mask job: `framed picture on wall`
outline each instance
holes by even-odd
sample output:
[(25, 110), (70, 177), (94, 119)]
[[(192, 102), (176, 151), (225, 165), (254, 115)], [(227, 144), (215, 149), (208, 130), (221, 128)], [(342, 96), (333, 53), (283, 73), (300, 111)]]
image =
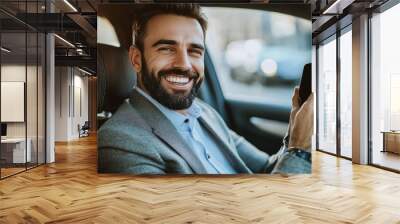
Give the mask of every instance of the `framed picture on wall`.
[(25, 112), (24, 108), (25, 94), (25, 82), (19, 82), (15, 81), (15, 82), (2, 81), (1, 84), (1, 122), (24, 122), (24, 116)]

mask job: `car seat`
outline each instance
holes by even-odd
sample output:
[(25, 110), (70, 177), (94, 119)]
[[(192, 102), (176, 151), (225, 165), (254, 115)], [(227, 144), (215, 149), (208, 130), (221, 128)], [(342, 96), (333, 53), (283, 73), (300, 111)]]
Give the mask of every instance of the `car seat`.
[(136, 84), (136, 74), (129, 59), (127, 49), (123, 47), (115, 47), (102, 44), (97, 44), (97, 73), (98, 79), (97, 83), (98, 87), (97, 104), (97, 108), (99, 127), (110, 117), (124, 100), (129, 97), (131, 91)]

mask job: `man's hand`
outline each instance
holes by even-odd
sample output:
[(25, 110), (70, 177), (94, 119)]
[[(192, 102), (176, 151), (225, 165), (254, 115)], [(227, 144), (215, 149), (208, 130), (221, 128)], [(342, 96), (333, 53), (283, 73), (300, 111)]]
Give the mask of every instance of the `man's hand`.
[(293, 94), (292, 99), (292, 110), (290, 115), (289, 128), (289, 141), (288, 148), (292, 148), (292, 147), (309, 151), (311, 151), (311, 138), (313, 133), (314, 109), (313, 105), (314, 103), (314, 95), (315, 94), (311, 93), (307, 100), (300, 106), (299, 89), (300, 88), (296, 87)]

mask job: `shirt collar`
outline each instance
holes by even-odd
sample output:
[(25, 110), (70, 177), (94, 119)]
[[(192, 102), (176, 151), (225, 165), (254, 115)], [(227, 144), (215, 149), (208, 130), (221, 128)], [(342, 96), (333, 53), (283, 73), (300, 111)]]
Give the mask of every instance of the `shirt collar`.
[[(176, 111), (170, 109), (166, 107), (153, 98), (148, 94), (141, 89), (137, 87), (135, 89), (143, 96), (147, 99), (161, 111), (172, 123), (178, 130), (182, 130), (183, 127), (184, 129), (185, 123), (188, 123), (191, 127), (192, 125), (193, 127), (194, 123), (193, 121), (200, 117), (202, 112), (201, 108), (200, 107), (195, 100), (194, 100), (192, 104), (187, 110), (187, 115), (184, 115)], [(188, 120), (188, 122), (184, 121)]]

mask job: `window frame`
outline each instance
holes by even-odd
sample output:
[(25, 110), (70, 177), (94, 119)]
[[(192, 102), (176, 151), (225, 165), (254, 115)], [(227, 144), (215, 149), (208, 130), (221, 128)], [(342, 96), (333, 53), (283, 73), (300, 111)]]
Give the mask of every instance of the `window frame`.
[(397, 173), (400, 173), (400, 170), (381, 165), (373, 162), (373, 138), (372, 121), (373, 117), (372, 110), (373, 105), (372, 98), (373, 91), (372, 84), (372, 56), (373, 52), (372, 45), (373, 38), (372, 31), (372, 19), (374, 18), (374, 14), (380, 14), (400, 4), (400, 0), (388, 0), (388, 1), (374, 9), (368, 12), (368, 112), (367, 110), (368, 116), (368, 165), (379, 168), (385, 170)]
[[(319, 78), (320, 76), (319, 72), (320, 60), (319, 51), (320, 45), (328, 43), (332, 41), (336, 41), (336, 62), (335, 60), (336, 68), (336, 152), (334, 153), (328, 151), (320, 148), (320, 142), (319, 133), (320, 129), (319, 122), (319, 105), (321, 100), (317, 93), (316, 96), (316, 142), (316, 151), (322, 152), (348, 160), (352, 161), (352, 158), (342, 155), (341, 148), (341, 117), (340, 113), (341, 111), (340, 104), (341, 106), (340, 87), (341, 82), (340, 51), (340, 42), (341, 36), (347, 33), (352, 31), (352, 21), (343, 27), (336, 30), (336, 32), (320, 40), (316, 44), (316, 56), (315, 54), (316, 62), (316, 91), (318, 91), (320, 87), (320, 82)], [(349, 18), (343, 18), (346, 20)]]
[[(4, 9), (0, 8), (0, 11), (11, 19), (21, 24), (23, 28), (22, 30), (8, 31), (0, 30), (0, 45), (2, 45), (2, 34), (9, 33), (15, 34), (18, 33), (24, 35), (24, 48), (25, 55), (23, 56), (25, 61), (25, 65), (24, 104), (24, 136), (23, 138), (25, 142), (25, 165), (22, 170), (7, 175), (3, 175), (1, 165), (0, 168), (0, 180), (2, 180), (27, 171), (34, 168), (47, 164), (47, 90), (47, 43), (48, 45), (47, 33), (35, 28), (19, 19), (9, 12)], [(27, 94), (28, 77), (27, 79), (28, 71), (28, 34), (32, 34), (36, 36), (36, 40), (35, 42), (36, 46), (34, 50), (36, 55), (34, 62), (36, 79), (36, 90), (34, 94), (36, 98), (36, 122), (32, 123), (36, 126), (36, 136), (32, 136), (32, 140), (35, 137), (37, 142), (36, 147), (36, 161), (28, 166), (27, 158), (28, 136), (28, 115), (27, 100), (28, 92)], [(38, 80), (39, 72), (38, 66), (43, 65), (41, 73), (43, 87), (44, 89), (42, 95), (43, 97), (41, 106), (43, 110), (44, 115), (39, 118), (39, 82)], [(40, 119), (43, 125), (43, 142), (42, 149), (43, 155), (41, 155), (43, 162), (39, 162), (39, 119)], [(0, 53), (0, 83), (2, 78), (1, 73), (2, 63), (3, 61)], [(39, 1), (35, 1), (36, 5), (36, 12), (39, 12)], [(40, 56), (43, 64), (39, 64), (39, 51), (44, 54)], [(27, 12), (27, 4), (24, 4), (25, 12)], [(1, 155), (1, 143), (0, 145), (0, 159)], [(48, 11), (48, 7), (46, 7), (46, 12)], [(39, 40), (41, 44), (39, 49)], [(31, 156), (34, 151), (32, 149)], [(2, 109), (0, 104), (0, 110)]]

